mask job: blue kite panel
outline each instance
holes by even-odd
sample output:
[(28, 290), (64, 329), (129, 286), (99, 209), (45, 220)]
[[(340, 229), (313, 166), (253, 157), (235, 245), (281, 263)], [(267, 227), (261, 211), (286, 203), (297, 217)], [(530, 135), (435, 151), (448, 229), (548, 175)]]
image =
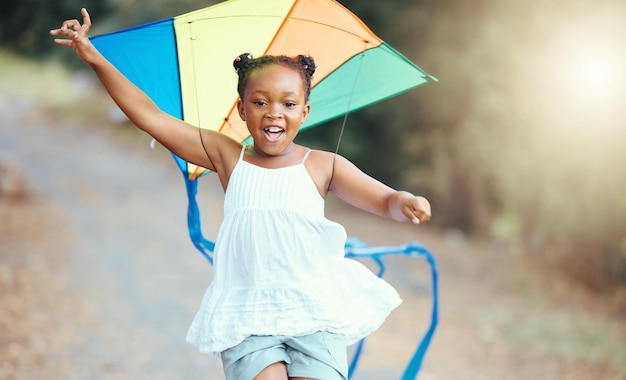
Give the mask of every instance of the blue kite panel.
[(182, 119), (182, 100), (180, 90), (180, 81), (177, 49), (173, 19), (167, 19), (138, 26), (112, 33), (93, 37), (92, 42), (101, 53), (130, 80), (147, 94), (162, 110), (175, 117)]

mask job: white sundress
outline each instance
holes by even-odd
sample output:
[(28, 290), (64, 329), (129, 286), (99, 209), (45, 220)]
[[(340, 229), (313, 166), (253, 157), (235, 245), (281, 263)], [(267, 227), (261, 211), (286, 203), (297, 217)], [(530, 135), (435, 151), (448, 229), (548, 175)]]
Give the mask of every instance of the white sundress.
[(224, 199), (224, 218), (217, 237), (214, 255), (214, 277), (204, 296), (199, 310), (188, 331), (187, 341), (196, 345), (201, 352), (216, 354), (237, 345), (250, 335), (275, 335), (298, 336), (324, 331), (345, 335), (349, 346), (378, 328), (389, 313), (402, 302), (395, 289), (359, 262), (344, 257), (345, 229), (339, 224), (326, 219), (324, 215), (324, 201), (304, 165), (310, 150), (300, 164), (276, 169), (268, 169), (243, 161), (243, 151), (231, 175)]

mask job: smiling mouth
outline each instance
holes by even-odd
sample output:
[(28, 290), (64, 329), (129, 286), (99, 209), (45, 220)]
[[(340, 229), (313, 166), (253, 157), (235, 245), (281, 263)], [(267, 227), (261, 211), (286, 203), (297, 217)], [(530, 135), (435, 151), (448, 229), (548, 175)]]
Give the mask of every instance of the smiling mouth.
[(277, 127), (266, 127), (268, 128), (264, 128), (264, 133), (266, 137), (269, 141), (276, 141), (278, 140), (284, 135), (285, 131), (283, 128)]

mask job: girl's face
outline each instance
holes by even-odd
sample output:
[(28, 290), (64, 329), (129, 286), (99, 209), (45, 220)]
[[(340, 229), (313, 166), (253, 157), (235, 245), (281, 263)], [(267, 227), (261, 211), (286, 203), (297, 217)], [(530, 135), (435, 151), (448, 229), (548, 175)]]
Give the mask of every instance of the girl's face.
[(305, 94), (303, 82), (299, 73), (290, 68), (279, 65), (270, 65), (252, 73), (244, 90), (244, 98), (238, 102), (238, 110), (241, 117), (246, 123), (248, 129), (254, 140), (254, 148), (257, 153), (268, 156), (277, 156), (290, 152), (287, 148), (291, 147), (301, 125), (306, 120), (311, 106), (305, 102)]

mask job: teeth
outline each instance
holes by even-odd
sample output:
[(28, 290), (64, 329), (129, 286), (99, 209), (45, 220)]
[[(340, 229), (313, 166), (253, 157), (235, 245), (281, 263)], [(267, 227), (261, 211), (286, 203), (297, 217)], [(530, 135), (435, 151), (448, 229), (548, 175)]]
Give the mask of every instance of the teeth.
[(270, 128), (266, 128), (265, 130), (272, 133), (278, 133), (283, 131), (283, 129), (278, 127), (268, 127)]

